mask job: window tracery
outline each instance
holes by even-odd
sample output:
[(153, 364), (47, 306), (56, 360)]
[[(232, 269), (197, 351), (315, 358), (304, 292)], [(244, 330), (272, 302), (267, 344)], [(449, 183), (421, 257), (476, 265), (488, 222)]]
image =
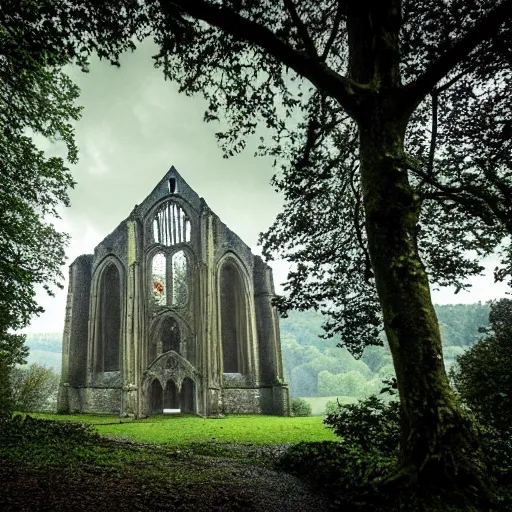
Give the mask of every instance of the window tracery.
[(173, 201), (169, 201), (159, 208), (154, 217), (153, 222), (153, 233), (154, 241), (166, 246), (172, 246), (177, 244), (190, 242), (191, 236), (191, 226), (189, 218), (181, 207)]
[(159, 252), (153, 256), (151, 263), (151, 295), (155, 304), (159, 306), (182, 306), (186, 304), (189, 298), (189, 265), (187, 257), (184, 250), (180, 250), (172, 253), (164, 252)]

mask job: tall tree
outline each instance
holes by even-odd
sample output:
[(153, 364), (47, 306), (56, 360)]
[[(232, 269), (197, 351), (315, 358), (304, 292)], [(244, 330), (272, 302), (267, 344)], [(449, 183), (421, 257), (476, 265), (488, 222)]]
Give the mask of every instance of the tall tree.
[[(327, 247), (336, 270), (354, 269), (355, 278), (344, 273), (335, 282), (350, 299), (368, 285), (377, 299), (395, 366), (401, 403), (403, 436), (400, 469), (392, 479), (446, 485), (446, 478), (461, 489), (463, 480), (482, 490), (483, 471), (472, 426), (459, 408), (445, 374), (438, 323), (430, 297), (428, 275), (420, 255), (418, 228), (429, 227), (430, 235), (422, 239), (441, 278), (461, 281), (461, 270), (450, 268), (450, 251), (438, 243), (453, 242), (457, 255), (469, 246), (479, 249), (481, 254), (493, 248), (507, 230), (510, 175), (507, 159), (488, 150), (480, 160), (470, 150), (501, 139), (490, 120), (480, 114), (473, 123), (470, 116), (490, 102), (507, 119), (506, 91), (510, 86), (510, 23), (511, 2), (363, 0), (304, 2), (164, 0), (148, 4), (149, 19), (156, 21), (156, 40), (162, 49), (156, 60), (168, 78), (179, 81), (185, 93), (202, 92), (211, 104), (205, 120), (225, 117), (233, 128), (217, 136), (228, 154), (244, 148), (246, 135), (253, 132), (261, 117), (274, 132), (276, 142), (262, 152), (291, 160), (292, 166), (285, 177), (302, 190), (289, 200), (308, 199), (329, 175), (337, 171), (339, 179), (332, 192), (338, 223), (356, 218), (353, 231), (335, 229), (302, 240), (307, 248), (312, 240), (318, 252)], [(297, 226), (298, 238), (310, 223), (330, 221), (319, 208)], [(460, 243), (448, 227), (459, 219), (470, 232)], [(442, 117), (437, 111), (443, 92), (457, 91), (448, 98)], [(311, 278), (299, 263), (297, 271), (305, 284)], [(364, 257), (362, 266), (351, 254), (358, 246)], [(480, 270), (475, 263), (467, 262), (465, 274)], [(305, 123), (297, 127), (295, 114), (305, 114)], [(345, 329), (350, 326), (350, 316), (341, 314)], [(309, 170), (316, 185), (303, 178)], [(324, 156), (325, 166), (318, 165), (319, 153)], [(369, 303), (370, 310), (376, 323), (376, 309)], [(176, 31), (176, 18), (185, 25)], [(304, 136), (295, 136), (302, 127)], [(486, 133), (478, 136), (478, 126)]]
[[(23, 345), (24, 337), (8, 331), (26, 327), (32, 317), (43, 311), (35, 299), (35, 285), (40, 284), (52, 295), (55, 286), (62, 288), (60, 267), (63, 263), (67, 235), (57, 231), (51, 221), (58, 216), (58, 206), (68, 206), (67, 190), (74, 184), (70, 173), (62, 158), (48, 157), (32, 141), (36, 134), (52, 140), (63, 140), (67, 147), (69, 162), (76, 163), (77, 151), (74, 143), (72, 122), (78, 119), (80, 110), (74, 103), (79, 94), (78, 89), (60, 69), (67, 59), (50, 52), (31, 38), (27, 17), (13, 15), (5, 4), (0, 7), (0, 260), (0, 378), (3, 382), (0, 400), (0, 415), (8, 417), (11, 404), (9, 397), (9, 373), (16, 364), (23, 363), (27, 352)], [(32, 13), (32, 23), (39, 23), (38, 17)]]
[[(393, 357), (400, 395), (403, 431), (400, 469), (390, 480), (452, 487), (458, 496), (484, 490), (484, 472), (472, 426), (459, 407), (445, 375), (438, 324), (430, 296), (427, 263), (435, 282), (464, 286), (464, 276), (481, 271), (478, 261), (458, 257), (468, 248), (486, 255), (510, 231), (510, 104), (511, 39), (510, 18), (512, 0), (279, 0), (166, 0), (85, 2), (59, 1), (57, 19), (48, 30), (58, 30), (77, 56), (95, 49), (116, 62), (120, 45), (133, 46), (133, 37), (153, 36), (160, 49), (154, 63), (187, 94), (201, 93), (210, 102), (205, 121), (225, 120), (230, 129), (216, 135), (227, 156), (243, 149), (261, 120), (272, 135), (263, 138), (260, 153), (272, 155), (284, 165), (283, 182), (276, 178), (275, 186), (283, 188), (291, 205), (324, 204), (304, 215), (301, 209), (289, 209), (299, 241), (298, 249), (313, 246), (291, 279), (292, 296), (301, 307), (315, 306), (317, 298), (342, 302), (336, 319), (345, 330), (360, 326), (359, 311), (376, 327), (382, 321)], [(300, 288), (325, 275), (328, 287), (300, 295)], [(270, 233), (268, 250), (279, 247), (280, 241)], [(357, 351), (356, 337), (344, 341)], [(369, 303), (353, 298), (370, 296)], [(372, 335), (361, 342), (376, 343)], [(317, 259), (308, 269), (308, 258)]]

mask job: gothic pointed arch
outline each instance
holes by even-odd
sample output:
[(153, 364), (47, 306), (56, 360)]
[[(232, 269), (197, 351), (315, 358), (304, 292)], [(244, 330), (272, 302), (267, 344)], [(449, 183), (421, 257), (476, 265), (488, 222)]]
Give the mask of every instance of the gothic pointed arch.
[(167, 310), (158, 315), (151, 323), (149, 331), (147, 350), (147, 367), (151, 366), (161, 355), (171, 351), (176, 353), (187, 359), (193, 358), (194, 351), (193, 342), (194, 337), (191, 332), (191, 327), (184, 316), (175, 311)]
[(110, 257), (98, 269), (94, 292), (95, 292), (95, 312), (93, 348), (93, 369), (96, 374), (107, 372), (114, 372), (121, 370), (121, 351), (123, 310), (122, 305), (123, 295), (122, 290), (123, 280), (121, 264), (114, 258)]
[(153, 307), (175, 308), (182, 309), (190, 303), (191, 297), (191, 283), (193, 279), (193, 263), (195, 260), (194, 253), (190, 247), (164, 247), (158, 246), (153, 248), (148, 252), (147, 259), (149, 270), (149, 294), (151, 303)]
[[(184, 412), (197, 413), (201, 408), (197, 398), (201, 391), (201, 375), (192, 364), (174, 351), (170, 351), (159, 356), (148, 368), (143, 374), (142, 385), (144, 400), (144, 407), (148, 414), (155, 414), (155, 399), (162, 408), (180, 409)], [(160, 388), (154, 382), (159, 382)]]
[(236, 373), (245, 374), (248, 370), (248, 342), (249, 330), (247, 308), (247, 296), (245, 283), (238, 265), (233, 258), (228, 258), (221, 264), (219, 275), (220, 317), (223, 373)]
[(155, 378), (151, 383), (149, 396), (150, 398), (150, 410), (151, 414), (159, 414), (163, 413), (163, 406), (164, 408), (163, 399), (163, 391), (162, 386), (159, 380)]

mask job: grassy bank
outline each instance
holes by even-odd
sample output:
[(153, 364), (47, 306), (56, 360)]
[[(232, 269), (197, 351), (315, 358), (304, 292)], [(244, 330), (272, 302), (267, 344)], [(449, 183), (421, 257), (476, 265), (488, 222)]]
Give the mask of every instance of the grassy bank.
[(206, 419), (195, 416), (154, 416), (150, 418), (137, 420), (122, 419), (114, 415), (55, 415), (42, 413), (31, 415), (36, 418), (78, 422), (92, 424), (101, 435), (138, 442), (151, 443), (164, 443), (168, 445), (181, 445), (200, 442), (228, 442), (262, 444), (280, 444), (297, 443), (303, 441), (313, 441), (336, 440), (334, 434), (322, 424), (322, 417), (297, 417), (293, 418), (255, 415), (231, 415), (222, 419)]

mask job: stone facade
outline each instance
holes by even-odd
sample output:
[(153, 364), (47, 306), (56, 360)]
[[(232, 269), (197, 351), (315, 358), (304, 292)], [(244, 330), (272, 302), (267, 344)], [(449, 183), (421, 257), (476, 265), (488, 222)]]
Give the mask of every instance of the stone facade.
[(277, 312), (271, 303), (274, 292), (272, 271), (239, 237), (227, 228), (172, 167), (149, 196), (109, 235), (95, 248), (94, 255), (82, 255), (71, 264), (64, 336), (62, 372), (58, 406), (60, 412), (116, 412), (123, 416), (141, 417), (172, 409), (208, 416), (219, 416), (229, 413), (289, 414), (288, 387), (284, 384)]

